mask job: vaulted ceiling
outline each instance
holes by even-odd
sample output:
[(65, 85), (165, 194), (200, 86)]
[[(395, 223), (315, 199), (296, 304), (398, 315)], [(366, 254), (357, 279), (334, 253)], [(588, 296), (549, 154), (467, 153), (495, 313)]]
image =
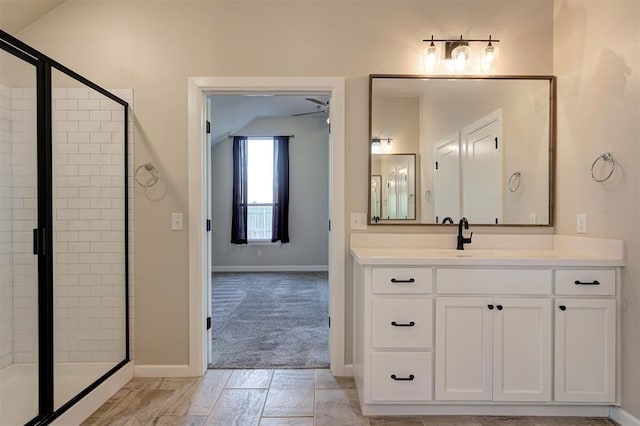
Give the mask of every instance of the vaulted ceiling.
[(0, 0), (0, 29), (13, 35), (24, 28), (36, 21), (62, 4), (66, 0)]

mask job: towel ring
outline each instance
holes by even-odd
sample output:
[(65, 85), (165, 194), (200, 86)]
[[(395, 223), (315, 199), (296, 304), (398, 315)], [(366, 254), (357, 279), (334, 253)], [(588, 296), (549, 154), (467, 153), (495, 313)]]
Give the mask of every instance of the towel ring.
[(519, 171), (515, 171), (510, 177), (508, 183), (508, 187), (510, 192), (515, 192), (519, 189), (521, 181), (521, 172)]
[[(159, 179), (159, 172), (153, 164), (148, 162), (137, 167), (134, 174), (135, 180), (137, 184), (145, 188), (151, 187), (157, 183)], [(143, 180), (140, 179), (143, 174), (147, 175), (147, 178)]]
[[(616, 168), (615, 160), (614, 160), (612, 152), (606, 152), (597, 157), (593, 162), (591, 168), (591, 176), (594, 181), (601, 183), (607, 181), (613, 174)], [(599, 161), (603, 161), (605, 163), (610, 163), (610, 170), (607, 175), (601, 178), (597, 178), (595, 175), (595, 166)]]

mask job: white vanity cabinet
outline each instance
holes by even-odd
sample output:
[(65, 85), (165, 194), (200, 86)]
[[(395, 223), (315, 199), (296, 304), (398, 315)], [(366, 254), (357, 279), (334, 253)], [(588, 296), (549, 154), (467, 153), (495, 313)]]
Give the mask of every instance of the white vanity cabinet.
[(567, 402), (603, 402), (614, 403), (616, 394), (616, 307), (615, 290), (616, 286), (615, 271), (611, 269), (597, 269), (593, 270), (568, 270), (556, 271), (555, 330), (555, 400)]
[(510, 258), (501, 265), (499, 259), (482, 262), (423, 260), (411, 263), (404, 259), (369, 259), (354, 254), (354, 374), (363, 412), (367, 414), (489, 414), (579, 415), (585, 408), (601, 407), (604, 414), (617, 400), (617, 292), (619, 269), (614, 265), (599, 267), (577, 261), (576, 267), (555, 257), (547, 262), (518, 262)]
[(436, 400), (447, 401), (531, 401), (546, 402), (551, 400), (552, 331), (551, 322), (551, 299), (545, 298), (438, 297), (436, 303), (436, 335), (435, 390)]

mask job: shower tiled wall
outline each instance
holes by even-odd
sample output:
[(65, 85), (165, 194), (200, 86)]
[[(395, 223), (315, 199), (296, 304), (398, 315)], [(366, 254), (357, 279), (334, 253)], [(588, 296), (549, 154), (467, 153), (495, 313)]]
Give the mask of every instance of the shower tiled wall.
[(12, 190), (11, 143), (11, 89), (4, 85), (0, 85), (0, 370), (13, 362), (13, 277), (11, 247), (12, 242), (11, 227)]
[[(88, 88), (55, 88), (54, 94), (54, 243), (55, 362), (117, 362), (123, 360), (125, 335), (124, 276), (124, 226), (123, 121), (122, 106)], [(117, 93), (131, 103), (131, 90)]]
[[(123, 184), (122, 107), (89, 89), (84, 88), (54, 89), (54, 236), (56, 252), (54, 256), (55, 339), (56, 361), (122, 361), (124, 353), (124, 291)], [(36, 144), (35, 90), (9, 87), (0, 85), (0, 369), (12, 363), (37, 362), (37, 259), (32, 252), (32, 229), (36, 227)], [(133, 190), (133, 127), (130, 113), (129, 128), (129, 182), (130, 294), (130, 314), (133, 318)], [(132, 105), (132, 90), (125, 89), (112, 91)]]

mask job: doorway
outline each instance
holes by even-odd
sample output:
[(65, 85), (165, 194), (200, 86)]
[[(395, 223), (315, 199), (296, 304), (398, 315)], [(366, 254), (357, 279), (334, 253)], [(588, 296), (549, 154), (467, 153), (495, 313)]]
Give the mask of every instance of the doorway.
[[(330, 94), (320, 92), (308, 93), (246, 93), (211, 93), (207, 98), (211, 153), (207, 158), (210, 174), (207, 206), (210, 210), (212, 283), (211, 293), (211, 337), (208, 360), (209, 368), (325, 368), (329, 367), (328, 334), (328, 199), (329, 163), (328, 159)], [(287, 165), (286, 172), (288, 211), (286, 223), (288, 242), (283, 243), (271, 233), (276, 230), (276, 195), (282, 170), (276, 168), (274, 158), (276, 137), (286, 137)], [(242, 192), (246, 197), (245, 238), (232, 244), (232, 217), (234, 193), (238, 196), (235, 179), (245, 182)], [(243, 165), (247, 174), (236, 175), (234, 153), (241, 145), (246, 149)]]
[(189, 284), (190, 328), (188, 374), (198, 376), (203, 374), (207, 365), (207, 348), (208, 336), (206, 324), (208, 301), (206, 285), (210, 275), (210, 261), (206, 254), (206, 201), (203, 183), (207, 180), (203, 160), (206, 155), (206, 97), (211, 93), (275, 92), (306, 93), (324, 92), (330, 93), (331, 101), (330, 119), (331, 125), (331, 135), (329, 141), (329, 291), (329, 312), (331, 324), (329, 335), (330, 368), (333, 375), (340, 376), (349, 375), (345, 363), (345, 203), (344, 195), (345, 164), (345, 80), (341, 77), (191, 77), (188, 82), (188, 109), (189, 125), (188, 130), (189, 162)]

